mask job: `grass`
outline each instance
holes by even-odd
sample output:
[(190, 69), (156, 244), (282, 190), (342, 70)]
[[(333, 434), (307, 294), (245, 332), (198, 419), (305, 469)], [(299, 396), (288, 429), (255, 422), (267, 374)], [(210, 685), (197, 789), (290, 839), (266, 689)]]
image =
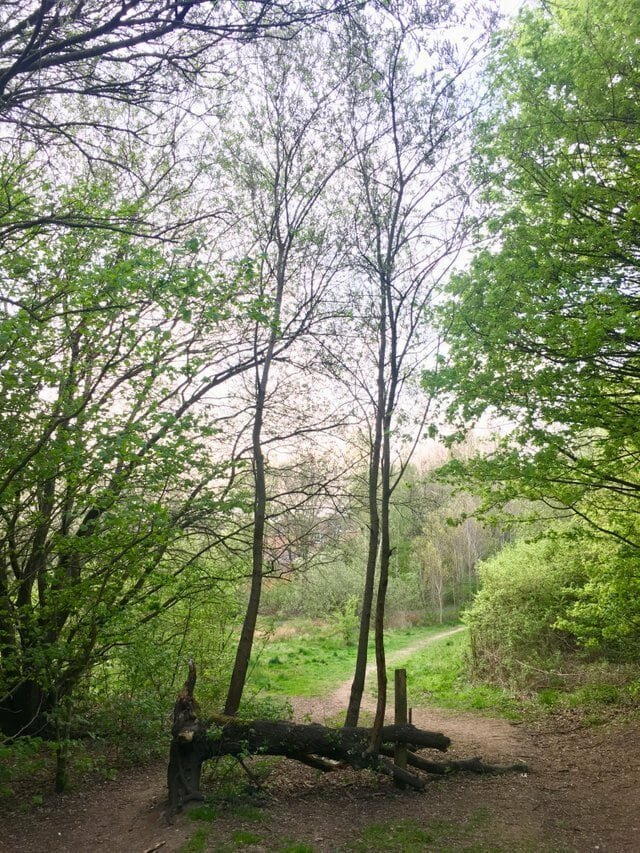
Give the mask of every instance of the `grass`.
[(640, 680), (631, 678), (626, 668), (620, 673), (612, 666), (601, 665), (597, 667), (584, 666), (580, 674), (584, 680), (576, 686), (556, 687), (546, 687), (538, 691), (536, 697), (537, 708), (546, 712), (580, 711), (583, 723), (591, 725), (600, 725), (608, 722), (612, 714), (618, 715), (624, 713), (631, 715), (637, 711), (640, 692)]
[[(537, 843), (522, 841), (495, 842), (495, 828), (491, 827), (492, 818), (488, 810), (481, 808), (473, 812), (465, 822), (457, 822), (442, 820), (434, 820), (422, 825), (413, 820), (405, 820), (392, 823), (376, 824), (370, 825), (363, 830), (359, 838), (342, 850), (357, 853), (367, 853), (367, 851), (376, 851), (380, 853), (423, 853), (423, 851), (433, 851), (439, 853), (455, 853), (460, 850), (469, 853), (544, 853), (559, 852), (557, 847), (541, 846)], [(488, 843), (478, 839), (478, 834), (484, 832), (491, 839)]]
[(433, 843), (436, 839), (436, 835), (428, 830), (421, 827), (414, 821), (403, 821), (393, 824), (374, 824), (367, 827), (363, 830), (360, 839), (350, 845), (349, 849), (359, 853), (372, 850), (391, 853), (414, 853), (414, 851), (424, 851), (425, 845)]
[(214, 805), (210, 803), (207, 803), (200, 806), (192, 807), (189, 809), (187, 813), (190, 819), (206, 822), (212, 822), (219, 817), (219, 809)]
[[(248, 686), (249, 692), (258, 692), (274, 696), (322, 696), (352, 676), (356, 653), (355, 645), (346, 646), (339, 632), (329, 626), (311, 626), (301, 627), (300, 632), (291, 637), (267, 641), (260, 650), (253, 663)], [(433, 626), (391, 630), (386, 637), (386, 648), (388, 654), (445, 630), (449, 626)]]
[(502, 716), (512, 719), (522, 718), (521, 704), (503, 689), (483, 684), (469, 683), (467, 675), (467, 657), (469, 648), (468, 633), (464, 631), (435, 642), (409, 657), (403, 664), (407, 671), (407, 677), (412, 700), (416, 705), (429, 704), (459, 710), (475, 710)]
[(195, 834), (183, 845), (180, 848), (179, 853), (201, 853), (206, 852), (209, 833), (209, 828), (204, 828), (205, 827), (197, 830)]
[[(356, 650), (354, 646), (346, 646), (338, 633), (327, 626), (301, 624), (294, 635), (264, 643), (250, 676), (249, 689), (269, 697), (324, 696), (352, 676)], [(406, 668), (411, 701), (414, 705), (429, 704), (460, 710), (473, 710), (514, 719), (522, 719), (522, 704), (503, 689), (483, 684), (471, 684), (467, 678), (468, 633), (464, 631), (434, 642), (401, 660), (402, 666)], [(386, 649), (389, 656), (455, 626), (451, 625), (434, 625), (388, 631), (386, 638)]]
[(232, 841), (238, 846), (247, 846), (256, 844), (260, 842), (260, 836), (254, 833), (244, 830), (239, 830), (232, 833)]
[(476, 711), (513, 720), (519, 720), (550, 712), (577, 711), (583, 715), (584, 722), (594, 725), (605, 723), (613, 713), (627, 712), (636, 707), (640, 691), (640, 681), (630, 679), (626, 671), (620, 675), (619, 682), (615, 683), (615, 672), (601, 665), (591, 668), (583, 663), (572, 676), (583, 680), (580, 685), (548, 688), (513, 693), (499, 686), (472, 682), (468, 674), (469, 640), (466, 631), (435, 642), (404, 660), (412, 703), (416, 705), (432, 705), (457, 710)]

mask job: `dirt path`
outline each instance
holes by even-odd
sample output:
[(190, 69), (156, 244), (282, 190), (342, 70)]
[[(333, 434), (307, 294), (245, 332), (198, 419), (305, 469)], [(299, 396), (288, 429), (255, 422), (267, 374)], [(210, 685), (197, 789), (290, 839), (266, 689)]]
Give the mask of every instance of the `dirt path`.
[[(338, 715), (345, 712), (349, 701), (352, 678), (340, 684), (330, 695), (323, 697), (306, 698), (298, 697), (293, 703), (294, 713), (297, 719), (309, 718), (316, 722), (323, 722), (334, 719)], [(391, 669), (397, 666), (417, 652), (437, 641), (466, 630), (464, 626), (448, 629), (422, 639), (394, 652), (387, 655), (387, 668)], [(375, 662), (366, 666), (365, 689), (362, 702), (362, 710), (375, 711), (375, 704), (370, 692), (371, 683), (375, 675), (376, 667)]]
[[(231, 807), (211, 824), (196, 823), (184, 815), (170, 828), (163, 818), (165, 764), (140, 770), (84, 792), (58, 798), (28, 814), (12, 814), (2, 819), (1, 853), (142, 853), (153, 850), (162, 853), (175, 853), (198, 831), (201, 843), (191, 852), (270, 851), (394, 851), (398, 853), (467, 851), (477, 853), (640, 853), (640, 742), (637, 722), (612, 721), (606, 725), (588, 726), (566, 717), (548, 717), (539, 725), (514, 725), (505, 721), (429, 708), (414, 709), (415, 724), (445, 732), (453, 739), (452, 756), (481, 755), (489, 761), (506, 762), (522, 759), (529, 764), (530, 772), (493, 777), (463, 775), (434, 779), (423, 794), (400, 790), (368, 773), (349, 771), (321, 775), (294, 762), (281, 761), (270, 776), (260, 809)], [(296, 702), (296, 714), (333, 715), (345, 708), (345, 684), (321, 701), (304, 699)], [(437, 637), (431, 637), (388, 657), (392, 666)]]

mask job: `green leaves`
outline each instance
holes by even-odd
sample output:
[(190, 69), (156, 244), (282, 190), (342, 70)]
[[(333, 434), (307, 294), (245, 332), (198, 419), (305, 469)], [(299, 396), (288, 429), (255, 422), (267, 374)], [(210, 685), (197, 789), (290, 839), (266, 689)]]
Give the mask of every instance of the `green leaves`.
[[(116, 643), (127, 642), (136, 625), (193, 591), (189, 581), (196, 563), (230, 527), (229, 506), (244, 507), (244, 497), (230, 487), (225, 495), (226, 457), (212, 443), (222, 429), (200, 403), (201, 397), (243, 366), (228, 322), (235, 312), (241, 325), (254, 308), (249, 273), (211, 271), (198, 262), (198, 244), (190, 242), (190, 253), (176, 253), (133, 236), (86, 226), (81, 229), (30, 233), (19, 248), (0, 256), (0, 277), (7, 300), (0, 315), (1, 388), (0, 437), (4, 450), (0, 463), (0, 647), (4, 679), (0, 692), (5, 695), (27, 679), (39, 696), (43, 713)], [(112, 200), (98, 187), (88, 218), (98, 221)], [(83, 186), (68, 189), (68, 196), (88, 200)], [(25, 705), (12, 714), (31, 713)]]
[(489, 115), (477, 129), (477, 176), (483, 181), (486, 212), (485, 237), (493, 238), (489, 247), (477, 253), (468, 272), (453, 278), (440, 319), (448, 334), (449, 363), (424, 379), (428, 386), (451, 396), (447, 416), (461, 432), (485, 413), (509, 420), (512, 429), (488, 458), (471, 463), (466, 472), (482, 477), (492, 501), (507, 500), (518, 494), (579, 512), (618, 537), (640, 546), (640, 540), (624, 520), (640, 496), (640, 410), (640, 228), (636, 200), (640, 193), (639, 26), (633, 2), (594, 4), (582, 2), (524, 11), (495, 55), (487, 84), (495, 95)]

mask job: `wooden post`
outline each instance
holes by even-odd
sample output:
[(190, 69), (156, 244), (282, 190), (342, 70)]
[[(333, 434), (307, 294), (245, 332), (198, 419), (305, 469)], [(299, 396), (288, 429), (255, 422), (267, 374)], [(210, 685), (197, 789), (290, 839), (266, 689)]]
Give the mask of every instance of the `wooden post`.
[[(396, 669), (394, 672), (395, 696), (395, 714), (394, 721), (396, 725), (407, 725), (407, 686), (406, 669)], [(394, 756), (394, 763), (402, 769), (406, 769), (407, 765), (407, 744), (398, 742), (395, 747)], [(397, 787), (402, 788), (406, 787), (404, 783), (396, 779), (395, 783)]]

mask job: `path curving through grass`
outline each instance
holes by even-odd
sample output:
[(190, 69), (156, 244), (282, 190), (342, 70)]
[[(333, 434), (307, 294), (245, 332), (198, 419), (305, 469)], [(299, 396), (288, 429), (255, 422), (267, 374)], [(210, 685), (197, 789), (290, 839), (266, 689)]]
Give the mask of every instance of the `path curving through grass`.
[[(350, 694), (352, 681), (351, 677), (341, 683), (328, 694), (320, 697), (295, 697), (291, 699), (295, 717), (299, 719), (309, 719), (319, 722), (335, 722), (335, 718), (346, 712)], [(467, 630), (465, 626), (456, 626), (421, 638), (391, 652), (387, 656), (387, 667), (396, 667), (401, 663), (430, 645)], [(362, 710), (366, 712), (375, 711), (375, 702), (371, 691), (375, 678), (376, 666), (375, 661), (367, 665), (366, 672), (365, 690), (362, 702)]]

